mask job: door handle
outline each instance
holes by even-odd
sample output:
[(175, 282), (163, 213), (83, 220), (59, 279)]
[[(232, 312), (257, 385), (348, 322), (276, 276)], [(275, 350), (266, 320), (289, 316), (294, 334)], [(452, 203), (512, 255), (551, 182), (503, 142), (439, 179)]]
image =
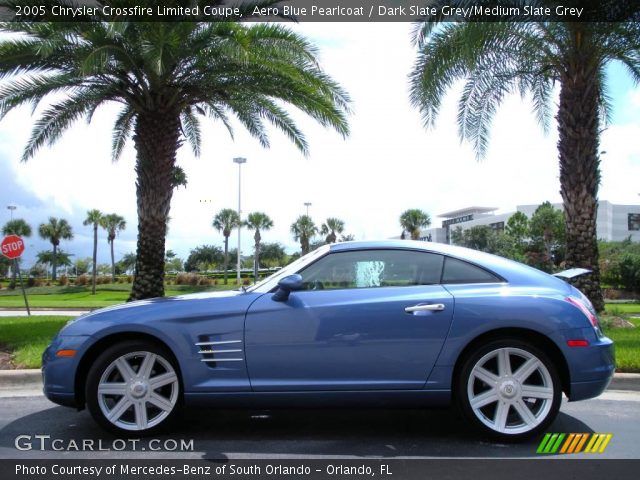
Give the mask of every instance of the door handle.
[(445, 309), (445, 304), (419, 304), (414, 306), (406, 307), (404, 312), (410, 313), (422, 311), (441, 311)]

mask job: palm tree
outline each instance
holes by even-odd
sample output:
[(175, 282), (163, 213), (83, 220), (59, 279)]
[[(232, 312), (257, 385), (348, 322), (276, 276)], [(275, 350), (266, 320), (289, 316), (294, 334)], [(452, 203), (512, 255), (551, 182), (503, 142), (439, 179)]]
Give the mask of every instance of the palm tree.
[(258, 275), (260, 255), (261, 230), (266, 231), (272, 228), (274, 224), (271, 218), (267, 214), (260, 212), (253, 212), (248, 215), (246, 225), (250, 230), (255, 230), (254, 239), (255, 243), (254, 266), (254, 281), (258, 281)]
[(222, 232), (224, 239), (224, 285), (228, 283), (227, 273), (229, 256), (228, 245), (229, 237), (233, 229), (237, 228), (240, 224), (240, 218), (237, 212), (232, 209), (223, 209), (214, 217), (212, 225), (217, 231)]
[(328, 244), (337, 242), (337, 234), (341, 234), (344, 230), (345, 222), (337, 218), (331, 217), (327, 218), (326, 222), (322, 224), (320, 232), (322, 235), (326, 235), (325, 239)]
[[(490, 122), (497, 108), (510, 93), (531, 94), (535, 113), (540, 124), (547, 130), (554, 107), (554, 86), (558, 84), (560, 90), (556, 118), (559, 136), (560, 185), (567, 225), (567, 267), (584, 267), (592, 270), (591, 275), (580, 277), (576, 284), (588, 295), (597, 311), (604, 307), (600, 283), (596, 230), (597, 196), (600, 177), (599, 135), (609, 107), (605, 89), (607, 65), (614, 61), (620, 62), (635, 81), (640, 81), (640, 56), (638, 52), (640, 25), (637, 21), (606, 21), (607, 11), (625, 16), (624, 3), (604, 1), (598, 4), (602, 14), (597, 22), (519, 22), (515, 21), (440, 23), (440, 19), (429, 18), (419, 27), (416, 40), (420, 50), (411, 78), (411, 102), (421, 110), (426, 125), (434, 123), (446, 90), (459, 79), (467, 80), (457, 110), (460, 137), (471, 141), (480, 159), (485, 154), (488, 143)], [(541, 5), (550, 4), (548, 0), (540, 0)], [(631, 10), (629, 19), (638, 12)]]
[[(17, 235), (21, 237), (30, 237), (32, 234), (32, 228), (25, 220), (17, 218), (9, 221), (4, 225), (2, 229), (2, 233), (4, 236), (11, 235)], [(12, 280), (11, 284), (15, 286), (17, 277), (17, 270), (14, 265), (11, 269), (12, 273)], [(19, 258), (14, 261), (19, 262), (21, 258)]]
[(100, 225), (103, 218), (103, 214), (97, 209), (87, 211), (87, 216), (83, 222), (84, 226), (93, 225), (93, 246), (92, 269), (92, 294), (96, 294), (97, 262), (97, 255), (98, 233), (98, 226)]
[(107, 239), (110, 246), (111, 261), (112, 283), (115, 283), (115, 270), (114, 247), (114, 242), (118, 232), (124, 230), (126, 227), (126, 222), (124, 218), (117, 214), (113, 213), (102, 216), (101, 226), (107, 231)]
[(65, 219), (59, 219), (55, 217), (50, 217), (47, 223), (40, 224), (38, 231), (40, 237), (46, 240), (49, 240), (53, 247), (51, 260), (52, 270), (52, 280), (55, 281), (57, 276), (57, 259), (58, 247), (61, 240), (69, 240), (73, 238), (72, 227)]
[(401, 214), (400, 219), (400, 224), (403, 229), (403, 234), (407, 231), (410, 235), (412, 240), (419, 240), (421, 229), (429, 227), (431, 224), (430, 216), (425, 212), (419, 209), (408, 209)]
[(300, 242), (302, 255), (309, 253), (310, 249), (310, 240), (318, 233), (318, 229), (309, 215), (302, 215), (291, 225), (290, 230), (295, 240)]
[[(279, 24), (249, 24), (232, 21), (197, 22), (186, 20), (167, 22), (108, 22), (98, 16), (83, 16), (80, 22), (8, 22), (0, 24), (0, 31), (8, 32), (0, 42), (0, 77), (4, 78), (0, 96), (0, 116), (20, 105), (37, 103), (51, 94), (64, 96), (42, 111), (21, 158), (26, 162), (41, 146), (53, 144), (73, 122), (83, 117), (90, 119), (98, 107), (110, 103), (120, 104), (121, 110), (113, 127), (112, 158), (117, 160), (130, 136), (136, 149), (138, 232), (135, 278), (130, 300), (164, 295), (164, 262), (166, 223), (174, 188), (185, 183), (186, 177), (176, 162), (177, 149), (185, 142), (191, 145), (195, 155), (199, 155), (201, 140), (200, 117), (218, 120), (231, 132), (231, 116), (235, 117), (265, 147), (269, 146), (267, 128), (270, 123), (283, 132), (305, 155), (309, 152), (307, 140), (285, 108), (292, 105), (324, 126), (333, 128), (343, 136), (347, 135), (348, 95), (319, 66), (316, 49), (302, 36)], [(156, 0), (118, 0), (118, 7), (156, 6)], [(210, 0), (172, 0), (171, 5), (203, 8)], [(271, 6), (276, 0), (259, 0), (242, 7), (244, 13), (257, 5)], [(48, 5), (67, 4), (66, 0), (50, 0)], [(109, 2), (97, 0), (98, 7)]]

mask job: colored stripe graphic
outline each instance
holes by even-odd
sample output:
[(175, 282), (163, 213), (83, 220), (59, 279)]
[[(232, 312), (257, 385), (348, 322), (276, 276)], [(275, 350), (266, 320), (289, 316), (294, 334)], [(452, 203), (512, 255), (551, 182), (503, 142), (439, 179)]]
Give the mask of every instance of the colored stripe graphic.
[(608, 445), (613, 436), (611, 433), (571, 433), (567, 434), (563, 433), (546, 433), (535, 452), (541, 454), (554, 454), (558, 453), (562, 454), (587, 453), (603, 453)]

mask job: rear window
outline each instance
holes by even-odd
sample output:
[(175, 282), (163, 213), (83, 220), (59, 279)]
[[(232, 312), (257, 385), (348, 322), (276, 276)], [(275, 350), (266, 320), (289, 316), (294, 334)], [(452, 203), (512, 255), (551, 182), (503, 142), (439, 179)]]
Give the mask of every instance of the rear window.
[(500, 278), (484, 269), (463, 261), (453, 258), (447, 257), (445, 260), (441, 284), (449, 284), (474, 283), (498, 283), (502, 281)]

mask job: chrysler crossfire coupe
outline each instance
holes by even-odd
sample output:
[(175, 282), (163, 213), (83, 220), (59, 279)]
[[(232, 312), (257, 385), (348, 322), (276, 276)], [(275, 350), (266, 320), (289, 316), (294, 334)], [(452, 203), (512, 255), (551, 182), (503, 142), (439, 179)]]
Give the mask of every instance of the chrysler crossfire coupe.
[(525, 265), (482, 252), (436, 243), (404, 241), (343, 242), (320, 247), (250, 288), (139, 301), (94, 311), (67, 323), (43, 353), (44, 392), (52, 402), (87, 410), (102, 427), (119, 434), (145, 435), (167, 425), (180, 408), (193, 406), (258, 408), (337, 407), (423, 407), (456, 404), (475, 426), (494, 439), (513, 440), (531, 437), (547, 428), (559, 411), (563, 392), (571, 402), (596, 397), (607, 387), (614, 370), (613, 342), (602, 334), (597, 315), (588, 299), (569, 283)]

